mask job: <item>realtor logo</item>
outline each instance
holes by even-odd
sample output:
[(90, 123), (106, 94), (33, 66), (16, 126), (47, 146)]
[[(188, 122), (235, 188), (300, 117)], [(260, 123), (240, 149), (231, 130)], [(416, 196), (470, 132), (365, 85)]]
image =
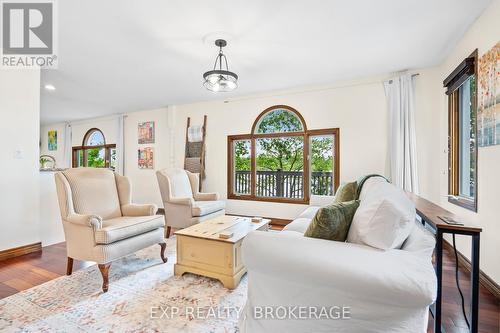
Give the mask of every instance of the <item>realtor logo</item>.
[(31, 67), (54, 68), (57, 57), (54, 52), (55, 50), (55, 26), (54, 3), (52, 0), (23, 2), (14, 0), (5, 0), (1, 2), (2, 34), (2, 52), (1, 67)]

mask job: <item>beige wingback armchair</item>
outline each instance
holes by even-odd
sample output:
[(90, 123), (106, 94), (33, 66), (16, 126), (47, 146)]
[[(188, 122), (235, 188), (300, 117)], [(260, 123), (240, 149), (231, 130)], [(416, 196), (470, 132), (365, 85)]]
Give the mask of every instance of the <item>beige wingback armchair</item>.
[(166, 245), (164, 241), (164, 223), (162, 215), (155, 215), (157, 211), (156, 205), (148, 204), (131, 204), (131, 186), (128, 179), (107, 169), (87, 168), (77, 168), (63, 171), (55, 174), (56, 186), (66, 241), (68, 261), (67, 266), (67, 275), (71, 275), (73, 266), (73, 259), (91, 261), (96, 262), (103, 277), (103, 291), (107, 292), (109, 282), (108, 273), (112, 261), (154, 244), (159, 244), (161, 248), (160, 253), (163, 262), (167, 261), (164, 255)]
[(160, 170), (156, 172), (165, 211), (166, 238), (170, 236), (171, 228), (185, 228), (208, 219), (225, 214), (225, 202), (219, 199), (218, 193), (203, 193), (199, 192), (199, 174), (190, 172), (179, 168)]

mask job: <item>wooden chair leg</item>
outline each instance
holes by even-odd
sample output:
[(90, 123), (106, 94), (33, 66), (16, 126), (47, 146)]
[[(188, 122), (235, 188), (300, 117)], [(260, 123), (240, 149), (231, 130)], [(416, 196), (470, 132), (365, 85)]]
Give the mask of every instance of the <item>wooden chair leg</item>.
[(168, 259), (168, 258), (165, 257), (165, 255), (166, 243), (164, 242), (160, 243), (159, 244), (161, 248), (160, 251), (161, 258), (164, 264), (165, 263), (166, 263)]
[(165, 233), (165, 238), (167, 238), (167, 240), (170, 236), (171, 231), (171, 227), (169, 226), (167, 226)]
[(73, 258), (69, 257), (67, 257), (67, 270), (66, 275), (68, 275), (68, 276), (72, 274), (73, 266)]
[(104, 293), (108, 291), (109, 281), (109, 269), (111, 265), (111, 263), (106, 263), (108, 264), (98, 264), (98, 267), (101, 273), (103, 279), (103, 283), (102, 288)]

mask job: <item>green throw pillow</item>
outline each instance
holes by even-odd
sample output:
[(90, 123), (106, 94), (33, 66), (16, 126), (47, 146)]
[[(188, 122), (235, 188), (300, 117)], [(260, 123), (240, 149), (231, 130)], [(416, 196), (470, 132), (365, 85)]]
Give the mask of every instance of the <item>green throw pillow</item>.
[(359, 205), (359, 201), (348, 201), (350, 202), (334, 203), (319, 209), (310, 224), (303, 236), (338, 241), (345, 241), (347, 237), (349, 229), (355, 213)]
[(335, 195), (334, 202), (334, 203), (345, 202), (355, 200), (358, 198), (356, 197), (357, 191), (357, 182), (355, 181), (353, 182), (345, 183), (339, 187)]

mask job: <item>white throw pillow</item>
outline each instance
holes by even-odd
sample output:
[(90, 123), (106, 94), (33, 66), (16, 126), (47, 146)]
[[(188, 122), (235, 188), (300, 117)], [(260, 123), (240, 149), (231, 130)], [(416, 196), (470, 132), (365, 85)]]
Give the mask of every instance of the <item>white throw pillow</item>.
[(385, 178), (378, 176), (373, 176), (369, 178), (364, 182), (364, 183), (360, 194), (358, 199), (362, 201), (364, 201), (367, 195), (373, 191), (377, 186), (378, 184), (383, 183), (388, 183), (388, 182)]
[(414, 227), (416, 214), (414, 205), (406, 196), (402, 190), (387, 182), (375, 182), (365, 194), (354, 216), (349, 232), (347, 240), (348, 242), (368, 245), (377, 248), (386, 250), (400, 248)]

